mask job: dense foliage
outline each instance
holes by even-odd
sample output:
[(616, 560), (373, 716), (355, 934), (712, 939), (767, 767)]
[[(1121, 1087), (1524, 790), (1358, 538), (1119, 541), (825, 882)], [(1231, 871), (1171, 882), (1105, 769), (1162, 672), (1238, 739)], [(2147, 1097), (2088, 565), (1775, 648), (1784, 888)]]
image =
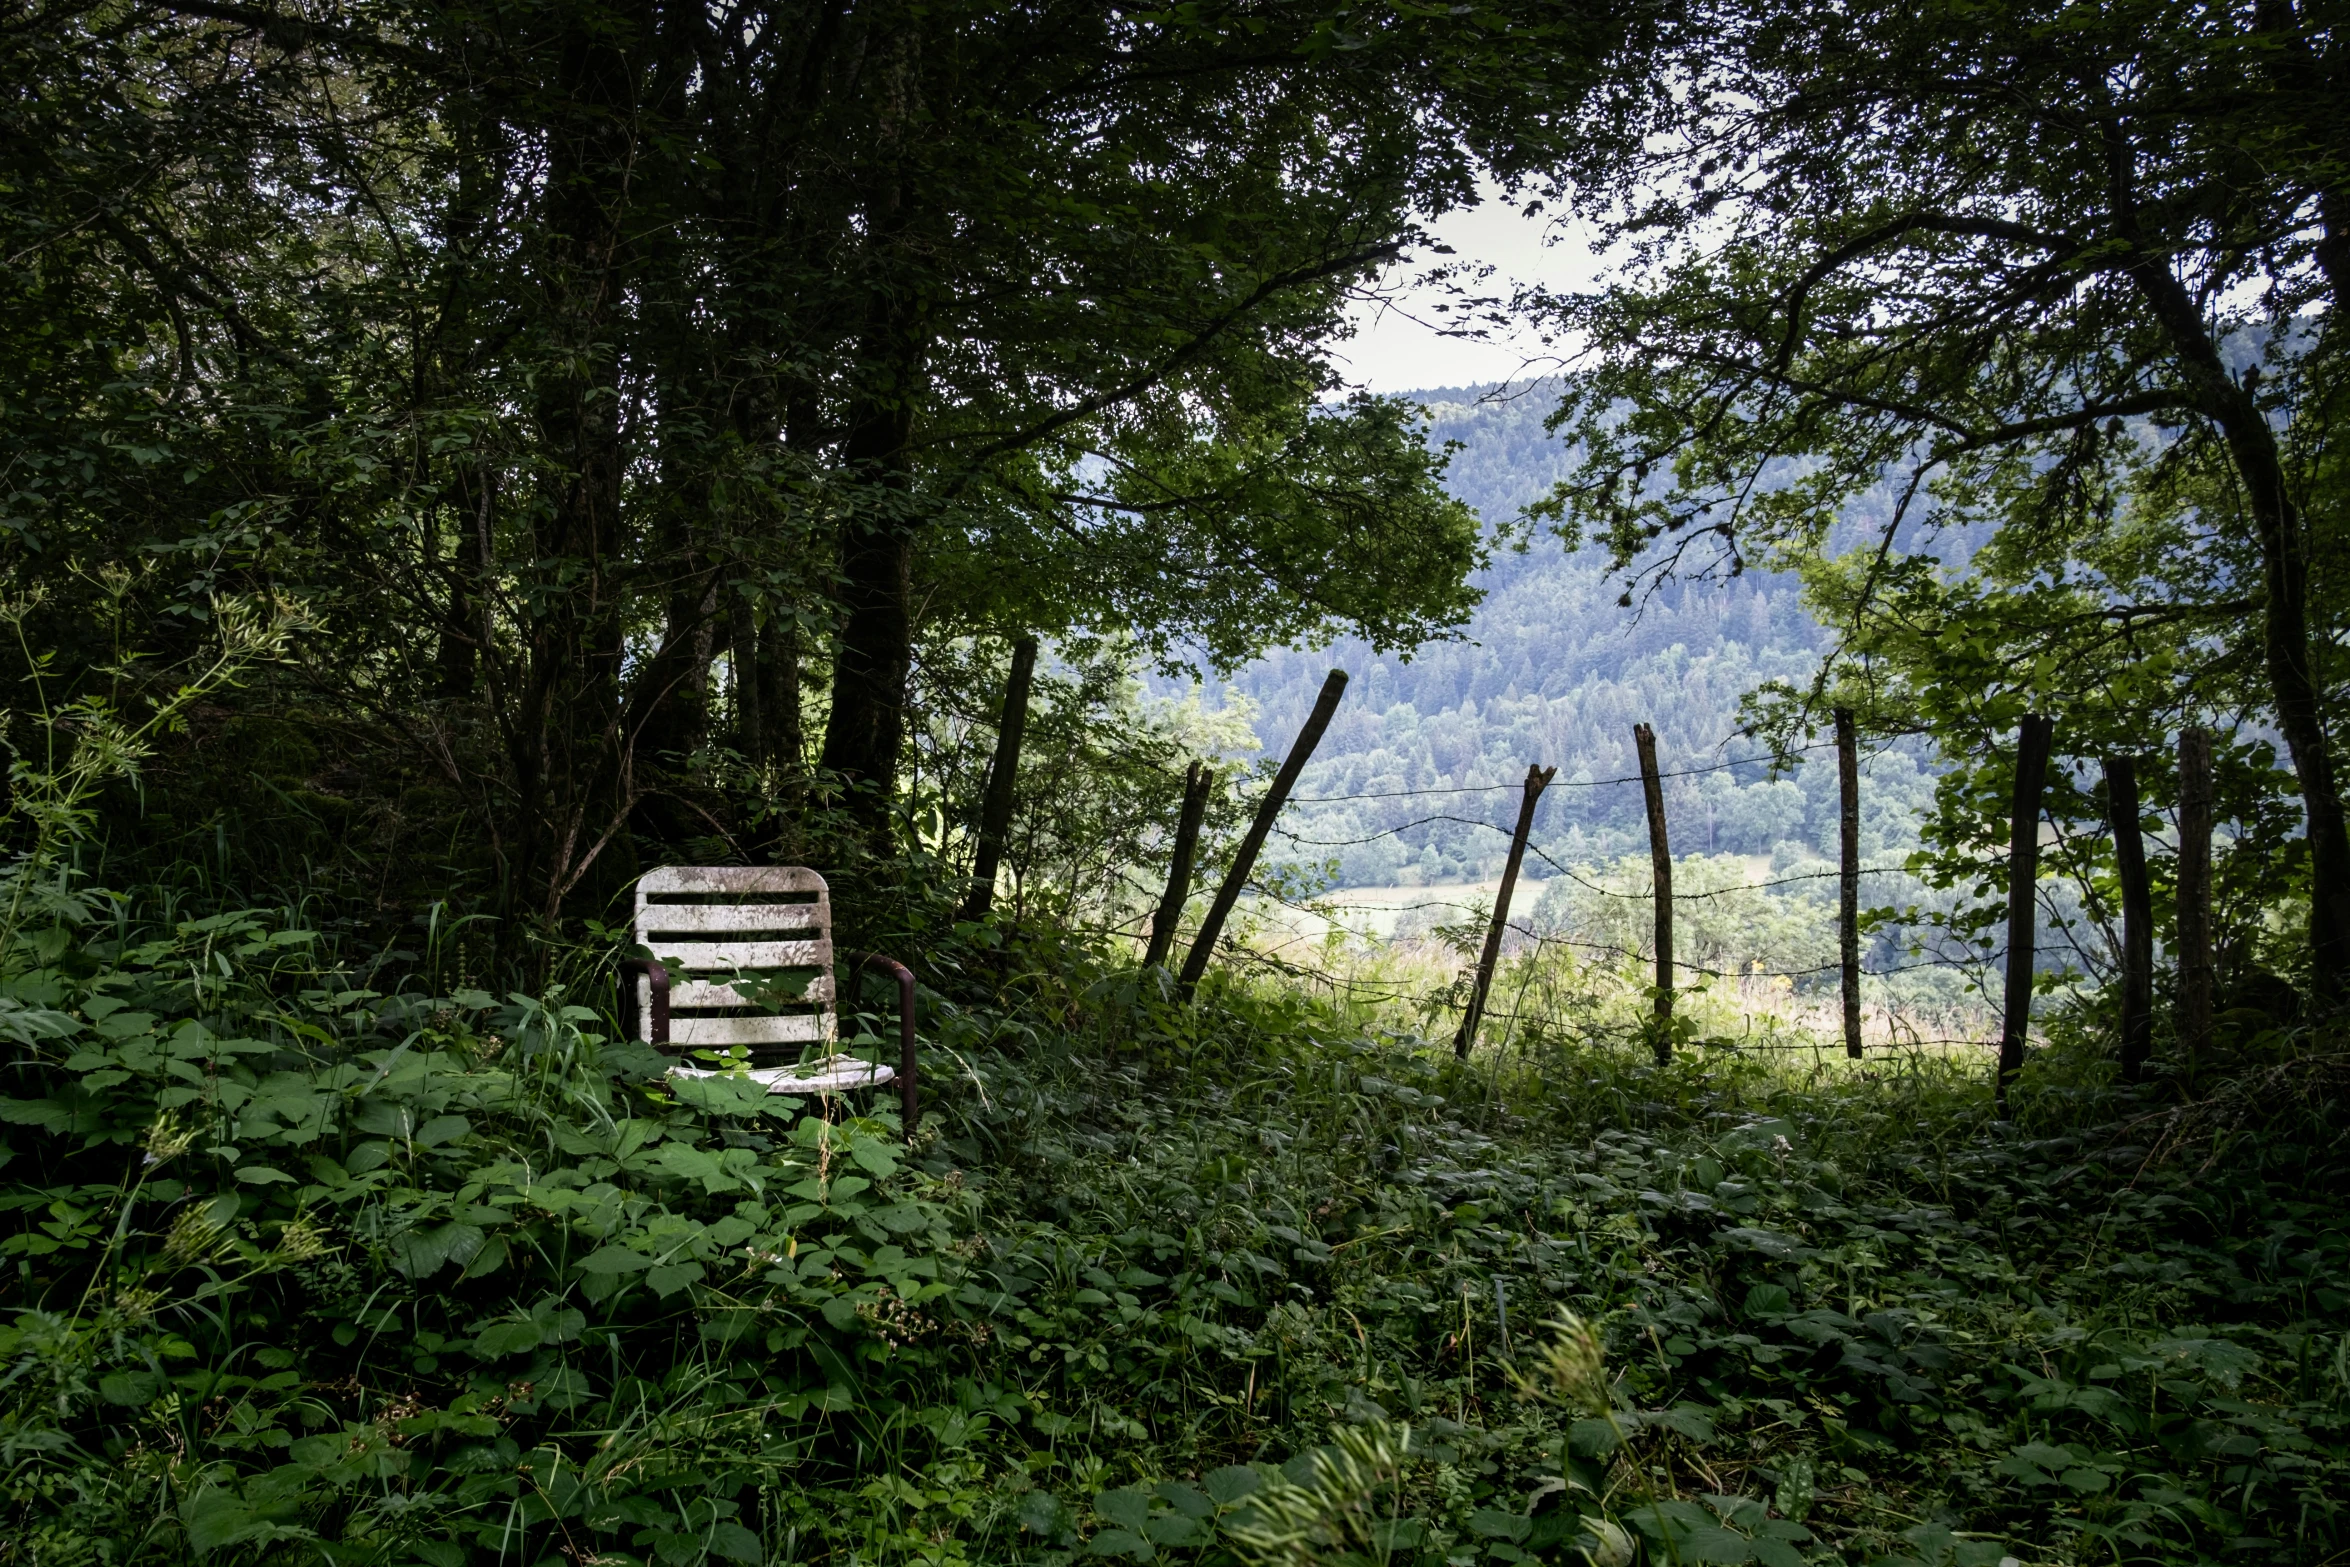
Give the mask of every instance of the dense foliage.
[(325, 814), (327, 839), (448, 843), (432, 871), (372, 895), (412, 910), (443, 896), (496, 911), (500, 962), (531, 925), (593, 912), (648, 859), (894, 850), (918, 658), (1026, 630), (1156, 652), (1180, 641), (1227, 667), (1268, 644), (1345, 629), (1408, 647), (1464, 615), (1479, 539), (1399, 404), (1339, 396), (1325, 352), (1346, 300), (1491, 167), (1523, 178), (1574, 107), (1615, 27), (1602, 12), (1503, 6), (1360, 15), (1310, 4), (1140, 14), (1089, 7), (340, 3), (319, 11), (129, 2), (29, 7), (0, 31), (0, 362), (0, 564), (33, 646), (55, 651), (56, 702), (96, 694), (128, 712), (157, 695), (125, 647), (162, 669), (191, 653), (219, 594), (295, 599), (312, 618), (280, 670), (194, 719), (194, 737), (324, 799), (252, 799), (241, 849), (291, 894), (316, 879), (303, 828)]
[(305, 932), (253, 911), (147, 927), (130, 911), (76, 939), (18, 949), (4, 1014), (22, 1063), (8, 1100), (8, 1261), (20, 1307), (0, 1336), (7, 1561), (1062, 1561), (1090, 1557), (1303, 1563), (1657, 1559), (1690, 1562), (2324, 1559), (2350, 1529), (2350, 1373), (2342, 1131), (2321, 1108), (2275, 1118), (2278, 1103), (2341, 1091), (2343, 1061), (2267, 1036), (2208, 1066), (2193, 1107), (2099, 1087), (2102, 1051), (2074, 1040), (2041, 1063), (2012, 1123), (1989, 1121), (1978, 1079), (1925, 1058), (1861, 1078), (1702, 1045), (1669, 1070), (1561, 1018), (1477, 1064), (1277, 989), (1222, 986), (1195, 1011), (1073, 949), (1025, 951), (1010, 989), (935, 1001), (924, 1131), (906, 1151), (892, 1114), (827, 1119), (803, 1103), (671, 1079), (572, 1000), (379, 990)]
[[(1634, 577), (1755, 563), (1797, 571), (1833, 645), (1813, 675), (1758, 691), (1757, 723), (1790, 745), (1843, 704), (1879, 733), (1931, 735), (1951, 771), (1930, 835), (1945, 885), (1983, 885), (1990, 895), (1954, 915), (1963, 932), (1997, 925), (1996, 816), (2012, 780), (2015, 725), (2027, 711), (2049, 714), (2075, 778), (2114, 754), (2142, 756), (2153, 802), (2172, 800), (2165, 742), (2190, 724), (2236, 738), (2223, 748), (2231, 967), (2248, 981), (2272, 966), (2331, 999), (2350, 959), (2350, 850), (2340, 799), (2342, 318), (2350, 169), (2331, 109), (2344, 65), (2339, 17), (2326, 5), (1870, 5), (1830, 10), (1740, 2), (1691, 8), (1658, 35), (1651, 68), (1683, 86), (1585, 142), (1576, 202), (1627, 259), (1621, 273), (1590, 295), (1527, 301), (1588, 351), (1553, 419), (1581, 448), (1547, 507), (1570, 533), (1603, 541)], [(2085, 788), (2062, 787), (2051, 810), (2093, 855), (2104, 808)], [(1840, 532), (1863, 501), (1871, 534)]]
[[(2350, 1151), (2340, 999), (2350, 894), (2337, 791), (2340, 187), (2333, 19), (2318, 6), (1944, 6), (1236, 0), (1170, 7), (642, 0), (36, 0), (0, 15), (0, 1042), (0, 1567), (1202, 1563), (1202, 1567), (2338, 1562), (2350, 1545)], [(645, 866), (811, 864), (829, 874), (834, 960), (878, 947), (917, 969), (917, 1118), (861, 1090), (776, 1095), (734, 1069), (686, 1077), (617, 1014), (631, 884)], [(1592, 351), (1543, 401), (1436, 408), (1348, 393), (1327, 352), (1355, 298), (1481, 182), (1608, 216), (1633, 265), (1594, 298), (1524, 301)], [(1831, 775), (1795, 762), (1824, 703), (1857, 707), (1875, 743), (1865, 818), (1875, 962), (1936, 936), (1979, 984), (1997, 962), (2009, 728), (2035, 706), (2064, 721), (2041, 900), (2080, 961), (2041, 1001), (2031, 1059), (1994, 1094), (1959, 980), (1877, 991), (1866, 1057), (1822, 1053)], [(2082, 765), (2194, 720), (2219, 730), (2225, 1006), (2193, 1051), (2158, 997), (2153, 1059), (2119, 1072), (2098, 950), (2121, 842)], [(1363, 677), (1197, 990), (1135, 960), (1182, 798), (1204, 814), (1203, 880), (1233, 865), (1250, 720), (1285, 739), (1311, 686), (1303, 649), (1343, 635)], [(1274, 939), (1273, 911), (1330, 876), (1424, 882), (1490, 869), (1482, 796), (1530, 760), (1565, 761), (1477, 1049), (1451, 1047), (1483, 929), (1453, 908), (1393, 946)], [(1633, 848), (1626, 725), (1668, 718), (1685, 962), (1651, 990), (1652, 869)], [(1634, 575), (1615, 634), (1596, 563), (1515, 553), (1549, 516)], [(992, 909), (967, 898), (980, 798), (1013, 801)], [(1688, 580), (1693, 532), (1774, 574), (1723, 594)], [(1010, 774), (1007, 649), (1048, 645)], [(844, 1047), (896, 1050), (843, 961)]]

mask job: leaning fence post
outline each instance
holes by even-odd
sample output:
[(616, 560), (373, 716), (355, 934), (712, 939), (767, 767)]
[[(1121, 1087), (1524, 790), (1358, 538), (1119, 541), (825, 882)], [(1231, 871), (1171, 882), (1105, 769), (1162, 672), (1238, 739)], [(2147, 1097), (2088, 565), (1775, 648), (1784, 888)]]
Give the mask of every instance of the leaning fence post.
[(1671, 1060), (1670, 1026), (1673, 1010), (1673, 942), (1672, 865), (1653, 729), (1647, 723), (1635, 724), (1634, 735), (1641, 774), (1651, 848), (1654, 913), (1655, 978), (1653, 1044), (1660, 1066)]
[(1246, 886), (1256, 858), (1282, 806), (1327, 727), (1348, 681), (1345, 672), (1334, 669), (1329, 673), (1314, 706), (1256, 814), (1188, 952), (1179, 978), (1182, 992), (1188, 998), (1207, 968), (1222, 926)]
[(2104, 758), (2108, 821), (2113, 836), (2122, 912), (2122, 988), (2119, 1037), (2119, 1065), (2124, 1081), (2137, 1081), (2151, 1052), (2152, 902), (2140, 822), (2140, 798), (2134, 758), (2117, 755)]
[(2009, 1084), (2021, 1069), (2030, 1015), (2035, 960), (2037, 871), (2041, 806), (2053, 732), (2053, 719), (2028, 713), (2021, 721), (2012, 803), (2008, 885), (2008, 928), (2002, 1028), (1996, 1083), (1997, 1103), (2004, 1114)]
[(1833, 710), (1840, 791), (1839, 828), (1840, 883), (1839, 890), (1839, 938), (1844, 1038), (1849, 1059), (1863, 1058), (1858, 922), (1859, 844), (1859, 788), (1856, 726), (1852, 709), (1840, 707)]
[(999, 862), (1011, 819), (1017, 775), (1037, 651), (1037, 638), (1023, 635), (1014, 644), (992, 766), (984, 799), (972, 879), (963, 913), (964, 919), (979, 920), (990, 911)]
[(1195, 760), (1189, 766), (1174, 842), (1168, 882), (1155, 914), (1144, 963), (1145, 968), (1165, 966), (1187, 898), (1196, 856), (1197, 843), (1212, 782), (1212, 775), (1202, 762)]
[(1536, 808), (1541, 793), (1555, 775), (1555, 767), (1545, 769), (1530, 764), (1523, 786), (1523, 797), (1468, 1004), (1455, 1041), (1456, 1056), (1465, 1060), (1471, 1052), (1486, 1004)]
[(2176, 873), (2176, 926), (2179, 1002), (2178, 1028), (2181, 1053), (2190, 1064), (2198, 1060), (2212, 1037), (2214, 976), (2210, 908), (2213, 795), (2210, 732), (2200, 727), (2187, 727), (2179, 736), (2179, 842)]

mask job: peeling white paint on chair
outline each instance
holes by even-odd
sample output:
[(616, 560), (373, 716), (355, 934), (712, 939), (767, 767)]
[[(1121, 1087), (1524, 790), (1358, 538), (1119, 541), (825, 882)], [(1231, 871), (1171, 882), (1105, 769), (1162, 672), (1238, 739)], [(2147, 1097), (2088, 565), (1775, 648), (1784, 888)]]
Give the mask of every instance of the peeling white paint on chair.
[[(668, 1050), (831, 1044), (838, 1038), (829, 888), (821, 874), (803, 867), (665, 867), (648, 872), (637, 882), (634, 936), (655, 961), (634, 965), (634, 1036)], [(774, 1093), (824, 1095), (877, 1086), (897, 1078), (895, 1068), (846, 1054), (832, 1052), (815, 1061), (719, 1068), (677, 1063), (671, 1075), (703, 1077), (742, 1071)]]

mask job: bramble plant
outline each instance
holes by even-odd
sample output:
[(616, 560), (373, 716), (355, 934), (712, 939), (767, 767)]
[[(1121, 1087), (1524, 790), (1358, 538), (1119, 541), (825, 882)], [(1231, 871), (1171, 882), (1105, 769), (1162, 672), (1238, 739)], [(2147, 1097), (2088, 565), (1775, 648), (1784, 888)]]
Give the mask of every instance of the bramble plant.
[[(539, 998), (374, 989), (313, 933), (248, 910), (143, 929), (113, 900), (111, 920), (62, 940), (15, 940), (5, 990), (54, 1030), (19, 1042), (6, 1101), (10, 1293), (0, 1420), (11, 1560), (491, 1562), (521, 1560), (1415, 1562), (2043, 1562), (2111, 1552), (2177, 1562), (2253, 1537), (2281, 1560), (2322, 1556), (2350, 1473), (2350, 1350), (2341, 1331), (2340, 1131), (2315, 1117), (2243, 1141), (2231, 1130), (2281, 1090), (2254, 1086), (2185, 1121), (2069, 1075), (2061, 1045), (2027, 1076), (2013, 1126), (1989, 1122), (1978, 1075), (1923, 1055), (1862, 1077), (1711, 1047), (1661, 1070), (1634, 1045), (1538, 1040), (1489, 1065), (1267, 986), (1213, 986), (1200, 1010), (1043, 966), (993, 1002), (935, 1000), (925, 1135), (909, 1152), (890, 1113), (830, 1114), (726, 1080), (670, 1081), (651, 1051), (611, 1040), (574, 979)], [(2276, 1067), (2319, 1099), (2338, 1055)], [(1129, 1009), (1072, 1029), (1069, 1005)]]

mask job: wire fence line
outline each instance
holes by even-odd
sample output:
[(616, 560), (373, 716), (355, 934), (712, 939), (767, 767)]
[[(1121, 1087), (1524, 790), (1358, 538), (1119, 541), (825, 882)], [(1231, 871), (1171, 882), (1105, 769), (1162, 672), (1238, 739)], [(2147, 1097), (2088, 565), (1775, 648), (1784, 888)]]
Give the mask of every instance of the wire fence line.
[[(1272, 831), (1290, 842), (1311, 847), (1349, 847), (1393, 837), (1434, 822), (1451, 822), (1507, 835), (1509, 830), (1491, 822), (1445, 813), (1434, 813), (1386, 830), (1354, 838), (1334, 840), (1308, 837), (1275, 825)], [(1729, 887), (1671, 895), (1676, 902), (1701, 900), (1803, 882), (1837, 878), (1843, 873), (1837, 870), (1798, 873)], [(1529, 838), (1526, 849), (1559, 874), (1602, 896), (1648, 902), (1654, 893), (1623, 892), (1590, 882)], [(1858, 866), (1858, 875), (1904, 873), (1906, 864)]]
[[(1440, 998), (1422, 989), (1408, 988), (1389, 982), (1372, 982), (1293, 962), (1274, 952), (1248, 950), (1240, 954), (1246, 962), (1364, 1001), (1427, 1005)], [(1733, 1041), (1710, 1039), (1702, 1043), (1745, 1051), (1827, 1053), (1841, 1046), (1823, 1045), (1820, 1041), (1795, 1038), (1756, 1040), (1750, 1038)], [(1506, 1008), (1487, 1007), (1485, 1020), (1515, 1027), (1520, 1023), (1549, 1024), (1559, 1021), (1554, 1011), (1523, 1008), (1524, 985), (1519, 986), (1519, 1000)], [(1958, 1036), (1925, 1037), (1914, 1033), (1893, 1038), (1889, 1043), (1894, 1048), (1947, 1047), (1993, 1048), (1998, 1041)], [(1965, 965), (1959, 960), (1941, 960), (1870, 973), (1904, 972), (1911, 968)], [(1738, 975), (1741, 979), (1758, 976)]]
[[(1291, 795), (1291, 803), (1336, 803), (1363, 800), (1495, 792), (1522, 789), (1522, 782), (1516, 781), (1482, 785), (1456, 786), (1315, 796)], [(1817, 742), (1783, 752), (1660, 772), (1659, 779), (1694, 776), (1749, 766), (1773, 766), (1781, 755), (1796, 755), (1833, 748), (1833, 742)], [(1641, 774), (1610, 778), (1552, 781), (1546, 789), (1593, 788), (1644, 782)]]
[[(1437, 810), (1378, 832), (1342, 839), (1318, 838), (1270, 823), (1273, 834), (1304, 848), (1340, 848), (1394, 838), (1437, 823), (1451, 823), (1510, 836), (1513, 830), (1492, 821)], [(1653, 962), (1653, 954), (1619, 944), (1535, 928), (1523, 921), (1506, 921), (1502, 930), (1532, 945), (1536, 953), (1555, 948), (1633, 964)], [(1675, 971), (1714, 980), (1798, 980), (1842, 971), (1841, 960), (1793, 968), (1774, 968), (1757, 958), (1749, 968), (1714, 968), (1701, 963), (1677, 962)], [(1676, 905), (1841, 878), (1841, 868), (1794, 872), (1734, 885), (1671, 894)], [(1595, 882), (1531, 839), (1524, 848), (1551, 871), (1592, 894), (1625, 902), (1654, 904), (1655, 891), (1624, 891)], [(1522, 783), (1291, 797), (1296, 803), (1332, 803), (1354, 800), (1489, 794), (1522, 789)], [(1920, 960), (1861, 970), (1861, 978), (1880, 979), (1929, 970), (1979, 970), (1991, 960), (1972, 953), (1954, 958), (1912, 952)], [(1252, 875), (1245, 886), (1258, 897), (1345, 929), (1333, 904), (1299, 902)], [(1490, 909), (1451, 899), (1429, 899), (1402, 905), (1355, 905), (1364, 912), (1407, 912), (1435, 907), (1489, 920)], [(1389, 1001), (1424, 1000), (1414, 990), (1390, 984), (1367, 988), (1314, 967), (1315, 980)], [(1689, 776), (1760, 764), (1768, 758), (1752, 758), (1660, 773), (1659, 777)], [(1123, 867), (1111, 867), (1112, 878), (1148, 902), (1154, 894)], [(1637, 774), (1619, 778), (1574, 781), (1553, 787), (1586, 787), (1641, 783)], [(1882, 876), (1908, 871), (1907, 863), (1857, 866), (1855, 875)], [(1248, 950), (1247, 959), (1289, 969), (1296, 966), (1276, 952)], [(1831, 741), (1797, 748), (1805, 752), (1834, 748)], [(1119, 934), (1133, 935), (1132, 922), (1118, 927)]]
[(1349, 847), (1397, 836), (1419, 827), (1438, 822), (1448, 822), (1499, 831), (1494, 824), (1477, 819), (1444, 813), (1434, 813), (1397, 826), (1354, 838), (1333, 840), (1307, 837), (1276, 825), (1272, 830), (1289, 841), (1315, 847)]
[[(1450, 822), (1506, 835), (1512, 831), (1494, 822), (1438, 811), (1379, 832), (1355, 838), (1335, 840), (1314, 838), (1274, 825), (1271, 831), (1292, 843), (1312, 847), (1346, 847), (1393, 837), (1436, 822)], [(1733, 886), (1670, 894), (1675, 905), (1842, 877), (1841, 868), (1793, 873)], [(1529, 838), (1525, 849), (1559, 876), (1598, 896), (1632, 902), (1654, 903), (1655, 891), (1635, 892), (1600, 886)], [(1503, 928), (1538, 944), (1567, 946), (1635, 961), (1650, 961), (1649, 955), (1616, 945), (1537, 931), (1510, 921)], [(1675, 968), (1715, 979), (1798, 978), (1841, 971), (1841, 961), (1797, 969), (1720, 970), (1679, 962)], [(1863, 978), (1883, 978), (1919, 970), (1979, 967), (1984, 960), (1971, 955), (1959, 958), (1927, 958), (1922, 961), (1860, 971)], [(1299, 903), (1252, 879), (1249, 890), (1276, 903), (1317, 918), (1331, 919), (1331, 907)], [(1432, 900), (1394, 907), (1394, 912), (1430, 908), (1450, 908), (1469, 915), (1477, 912), (1475, 905), (1446, 900)], [(1907, 872), (1906, 863), (1856, 866), (1856, 876), (1885, 875)], [(1463, 793), (1477, 790), (1406, 791), (1406, 793)], [(1638, 776), (1608, 782), (1639, 782)], [(1685, 771), (1716, 771), (1718, 767)]]
[[(1839, 878), (1843, 873), (1839, 870), (1801, 873), (1733, 886), (1671, 895), (1673, 902), (1695, 901), (1803, 882)], [(1655, 892), (1625, 892), (1607, 888), (1591, 882), (1529, 840), (1527, 849), (1561, 875), (1592, 892), (1605, 896), (1632, 901), (1653, 901)], [(1907, 871), (1906, 865), (1857, 866), (1857, 875), (1888, 874)]]
[[(1529, 925), (1510, 920), (1503, 925), (1505, 932), (1525, 938), (1538, 946), (1564, 946), (1598, 952), (1641, 963), (1653, 962), (1653, 954), (1617, 945), (1539, 931)], [(1674, 968), (1714, 979), (1799, 978), (1841, 971), (1841, 961), (1794, 969), (1778, 969), (1762, 966), (1741, 970), (1722, 970), (1676, 960)], [(1882, 978), (1920, 970), (1980, 967), (1984, 960), (1971, 955), (1963, 957), (1930, 957), (1917, 962), (1860, 971), (1863, 978)], [(1251, 883), (1250, 890), (1263, 898), (1308, 916), (1329, 919), (1327, 910), (1289, 898), (1259, 883)], [(1417, 904), (1417, 907), (1462, 907), (1453, 903)]]
[[(1840, 870), (1801, 873), (1738, 886), (1673, 895), (1673, 902), (1695, 901), (1796, 883), (1838, 877)], [(1537, 932), (1531, 927), (1510, 921), (1504, 930), (1542, 944), (1565, 944), (1647, 962), (1647, 955), (1626, 948)], [(1653, 901), (1653, 892), (1624, 892), (1596, 885), (1530, 842), (1527, 849), (1561, 875), (1596, 894), (1629, 901)], [(1750, 972), (1716, 970), (1679, 962), (1675, 966), (1715, 978), (1800, 977), (1839, 970), (1840, 963), (1795, 970), (1766, 969)], [(1444, 908), (1464, 914), (1478, 914), (1477, 905), (1443, 898), (1400, 905), (1354, 905), (1366, 912), (1409, 912)], [(1330, 909), (1292, 900), (1252, 877), (1248, 891), (1311, 917), (1330, 919)], [(1863, 970), (1864, 977), (1876, 977), (1926, 968), (1964, 966), (1975, 959), (1939, 959), (1882, 970)], [(1123, 869), (1115, 869), (1111, 874), (1133, 893), (1152, 899), (1154, 891)], [(1860, 874), (1882, 874), (1906, 869), (1901, 866), (1861, 866)], [(1101, 933), (1132, 934), (1131, 923), (1101, 929)], [(1446, 818), (1489, 827), (1466, 818)]]
[[(1750, 970), (1719, 970), (1676, 960), (1674, 967), (1716, 979), (1796, 978), (1841, 971), (1841, 961), (1797, 969), (1772, 969), (1762, 965)], [(1545, 933), (1512, 922), (1505, 924), (1505, 930), (1523, 936), (1538, 945), (1563, 945), (1605, 952), (1639, 962), (1652, 962), (1652, 954), (1610, 944)], [(1923, 961), (1880, 969), (1861, 969), (1862, 978), (1880, 977), (1920, 970), (1969, 966), (1972, 959), (1930, 958)]]

